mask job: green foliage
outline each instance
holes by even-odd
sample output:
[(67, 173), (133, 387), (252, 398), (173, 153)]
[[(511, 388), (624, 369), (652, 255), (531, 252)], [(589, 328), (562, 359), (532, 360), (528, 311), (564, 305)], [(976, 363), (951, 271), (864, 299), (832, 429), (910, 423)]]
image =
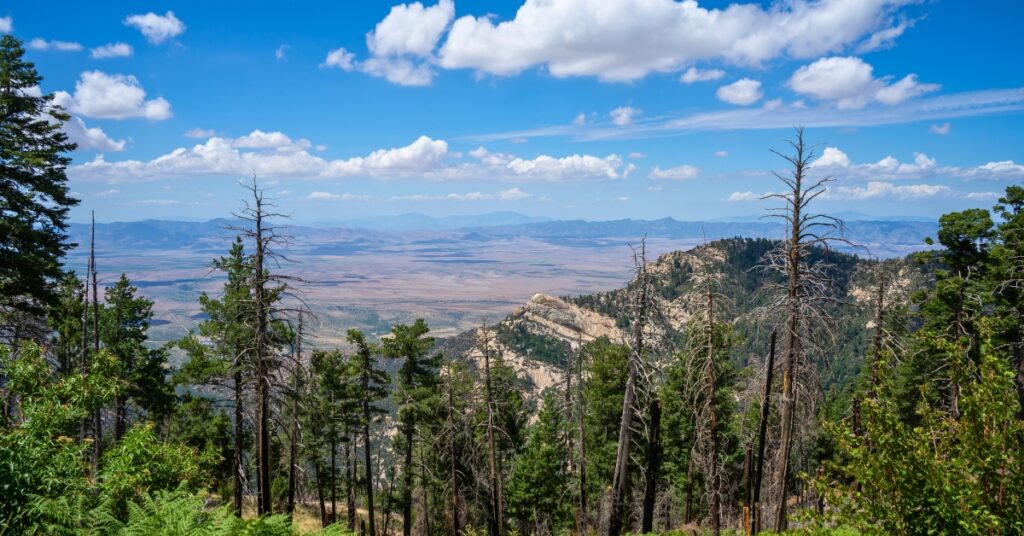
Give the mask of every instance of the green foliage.
[[(825, 493), (831, 508), (814, 521), (824, 527), (834, 524), (850, 525), (868, 534), (1007, 534), (1024, 532), (1024, 422), (1015, 417), (1020, 408), (1014, 389), (1014, 375), (997, 355), (987, 334), (978, 366), (969, 365), (973, 379), (963, 385), (959, 419), (924, 402), (918, 406), (918, 424), (905, 423), (888, 387), (891, 383), (888, 377), (879, 397), (862, 402), (866, 434), (858, 436), (844, 426), (831, 426), (842, 460), (831, 465), (831, 475), (817, 479), (814, 485)], [(948, 342), (942, 348), (951, 355), (963, 355), (964, 348)]]
[(496, 335), (499, 342), (506, 346), (518, 355), (545, 363), (557, 366), (564, 366), (568, 352), (568, 347), (563, 341), (549, 337), (532, 333), (522, 322), (508, 321), (497, 324)]
[(35, 314), (42, 313), (45, 306), (56, 302), (55, 282), (62, 276), (61, 259), (70, 246), (66, 241), (66, 220), (69, 209), (79, 203), (69, 193), (65, 171), (71, 160), (69, 154), (75, 147), (62, 130), (63, 123), (71, 117), (53, 103), (55, 94), (37, 95), (42, 79), (33, 64), (24, 60), (24, 49), (18, 39), (9, 34), (0, 37), (0, 178), (0, 252), (0, 312), (23, 311)]
[(611, 343), (605, 336), (585, 345), (582, 350), (589, 376), (584, 379), (583, 394), (586, 405), (584, 416), (585, 435), (587, 454), (587, 466), (588, 484), (594, 496), (612, 481), (627, 372), (629, 352), (628, 347)]
[(555, 532), (570, 529), (571, 507), (563, 498), (571, 480), (565, 472), (566, 462), (569, 458), (564, 437), (567, 427), (562, 410), (554, 396), (548, 393), (544, 398), (536, 423), (531, 428), (529, 438), (521, 454), (514, 461), (506, 486), (509, 516), (518, 521), (521, 532), (527, 534), (534, 528), (543, 526), (545, 531)]

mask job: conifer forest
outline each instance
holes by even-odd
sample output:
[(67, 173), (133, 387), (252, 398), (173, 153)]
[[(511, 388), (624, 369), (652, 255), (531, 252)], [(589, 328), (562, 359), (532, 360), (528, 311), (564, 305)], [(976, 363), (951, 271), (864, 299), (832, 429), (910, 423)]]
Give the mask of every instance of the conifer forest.
[[(65, 125), (75, 121), (62, 95), (39, 90), (44, 74), (26, 56), (27, 43), (8, 33), (0, 46), (0, 535), (160, 535), (558, 536), (812, 534), (1024, 534), (1024, 183), (1008, 181), (990, 198), (940, 216), (923, 241), (904, 253), (879, 258), (827, 203), (836, 178), (819, 172), (824, 149), (817, 128), (778, 129), (772, 159), (758, 216), (768, 235), (703, 238), (687, 249), (654, 250), (644, 229), (618, 244), (622, 284), (591, 292), (536, 297), (467, 329), (436, 331), (430, 318), (409, 317), (379, 332), (341, 323), (313, 303), (321, 284), (297, 272), (292, 212), (281, 208), (275, 175), (261, 172), (237, 174), (232, 198), (216, 200), (221, 236), (200, 273), (218, 284), (188, 299), (193, 321), (173, 340), (157, 339), (160, 300), (96, 245), (97, 218), (107, 221), (70, 187), (73, 144)], [(90, 218), (72, 238), (71, 212)], [(338, 256), (338, 272), (357, 257)]]

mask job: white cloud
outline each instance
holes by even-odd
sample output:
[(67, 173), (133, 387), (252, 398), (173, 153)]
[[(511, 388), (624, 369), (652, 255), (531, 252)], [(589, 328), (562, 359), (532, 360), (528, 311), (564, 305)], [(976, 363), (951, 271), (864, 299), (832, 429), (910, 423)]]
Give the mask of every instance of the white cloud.
[(75, 92), (73, 96), (65, 92), (57, 92), (55, 101), (71, 111), (86, 117), (117, 119), (140, 117), (153, 120), (162, 120), (171, 117), (170, 103), (161, 97), (146, 101), (146, 92), (134, 76), (115, 74), (111, 75), (100, 71), (88, 71), (82, 73), (80, 79), (76, 83)]
[(578, 126), (582, 126), (586, 124), (586, 114), (581, 112), (573, 119), (572, 124)]
[(343, 46), (329, 51), (324, 61), (321, 65), (323, 67), (335, 67), (345, 71), (351, 71), (354, 67), (353, 61), (354, 59), (354, 54), (347, 51)]
[(456, 19), (438, 53), (443, 68), (467, 68), (494, 75), (514, 75), (528, 68), (543, 66), (555, 77), (594, 76), (613, 82), (639, 79), (650, 73), (676, 71), (696, 61), (715, 59), (742, 65), (759, 65), (764, 61), (783, 56), (806, 58), (844, 49), (881, 28), (906, 0), (839, 0), (827, 2), (779, 2), (767, 7), (757, 3), (733, 3), (722, 9), (706, 9), (693, 2), (666, 0), (621, 0), (596, 3), (589, 0), (526, 0), (512, 20), (495, 21), (493, 16), (464, 16)]
[(533, 138), (563, 136), (583, 140), (635, 139), (681, 132), (728, 131), (778, 129), (790, 129), (795, 125), (803, 125), (808, 128), (862, 127), (911, 123), (1015, 112), (1024, 110), (1024, 87), (963, 92), (911, 100), (894, 106), (867, 106), (863, 108), (841, 110), (831, 104), (819, 105), (808, 105), (799, 100), (790, 103), (777, 110), (766, 110), (762, 107), (737, 108), (717, 111), (660, 116), (626, 127), (595, 125), (585, 130), (562, 124), (557, 124), (528, 130), (502, 131), (469, 137), (478, 141), (505, 140), (515, 137)]
[(410, 55), (426, 58), (431, 56), (442, 34), (454, 16), (454, 3), (450, 0), (442, 0), (433, 6), (425, 7), (419, 2), (393, 6), (389, 13), (367, 36), (367, 44), (371, 53), (376, 57)]
[(876, 31), (867, 39), (857, 47), (857, 52), (861, 53), (890, 48), (895, 44), (895, 40), (903, 34), (909, 27), (913, 26), (913, 21), (901, 20), (893, 26)]
[(104, 45), (91, 49), (90, 53), (92, 58), (100, 59), (104, 58), (121, 57), (127, 57), (133, 55), (133, 50), (131, 46), (127, 44), (118, 42)]
[(372, 76), (383, 78), (390, 82), (400, 85), (409, 86), (429, 86), (432, 82), (434, 73), (428, 64), (415, 61), (405, 57), (372, 57), (358, 64), (361, 71)]
[(115, 140), (106, 135), (103, 130), (97, 127), (87, 127), (81, 118), (73, 116), (69, 120), (63, 123), (62, 127), (62, 131), (67, 135), (69, 140), (77, 145), (77, 150), (94, 150), (104, 152), (116, 152), (124, 150), (126, 144), (126, 140)]
[(762, 99), (761, 82), (747, 78), (743, 78), (731, 84), (718, 88), (716, 95), (719, 100), (729, 103), (739, 105), (748, 105)]
[(180, 202), (176, 200), (166, 199), (146, 199), (138, 202), (138, 204), (145, 205), (167, 206), (172, 205), (176, 205)]
[(686, 84), (692, 84), (698, 82), (712, 81), (720, 79), (725, 76), (725, 72), (719, 69), (701, 70), (694, 67), (690, 67), (680, 76), (680, 82)]
[(215, 130), (210, 129), (194, 128), (185, 132), (184, 136), (191, 138), (201, 138), (199, 139), (210, 138), (216, 136)]
[(897, 185), (889, 182), (869, 181), (865, 187), (858, 186), (854, 187), (844, 186), (833, 187), (828, 189), (824, 197), (831, 200), (843, 200), (858, 201), (888, 198), (900, 200), (925, 199), (940, 196), (951, 196), (954, 192), (950, 187), (942, 185), (925, 184)]
[(10, 17), (0, 17), (0, 33), (11, 33), (13, 29), (13, 19)]
[(282, 61), (287, 59), (287, 49), (290, 45), (284, 44), (278, 46), (275, 50), (275, 59)]
[(797, 69), (789, 80), (789, 86), (795, 92), (825, 101), (834, 101), (838, 109), (860, 109), (873, 100), (888, 105), (899, 104), (909, 99), (940, 89), (938, 84), (919, 84), (916, 74), (910, 74), (890, 85), (883, 79), (876, 79), (873, 74), (873, 67), (859, 58), (850, 56), (823, 58)]
[(639, 152), (634, 151), (629, 153), (628, 156), (629, 159), (639, 159), (646, 158), (647, 155), (645, 153)]
[(938, 90), (941, 86), (938, 84), (924, 83), (926, 84), (919, 83), (916, 74), (909, 74), (897, 82), (888, 86), (879, 89), (875, 94), (875, 99), (882, 103), (890, 105), (902, 103), (903, 101), (920, 96), (926, 93)]
[(614, 124), (620, 126), (630, 125), (633, 121), (634, 117), (640, 114), (641, 110), (628, 106), (624, 106), (613, 109), (609, 114)]
[(49, 41), (39, 38), (35, 38), (28, 42), (27, 47), (32, 50), (47, 51), (51, 50), (55, 51), (76, 52), (83, 50), (83, 47), (80, 43), (55, 40)]
[(442, 35), (454, 17), (454, 3), (450, 0), (440, 0), (437, 4), (427, 7), (418, 2), (393, 6), (389, 12), (366, 37), (370, 57), (363, 61), (355, 61), (355, 56), (341, 48), (330, 52), (325, 66), (336, 66), (346, 71), (357, 69), (372, 76), (383, 78), (395, 84), (410, 86), (426, 86), (431, 84), (435, 75), (433, 66), (436, 61), (434, 51)]
[(940, 135), (948, 135), (951, 131), (951, 126), (949, 122), (947, 122), (940, 124), (934, 124), (930, 125), (929, 130), (932, 133)]
[(394, 196), (390, 198), (391, 200), (402, 201), (487, 201), (491, 200), (508, 201), (517, 201), (532, 198), (534, 195), (520, 190), (517, 186), (509, 189), (500, 191), (496, 193), (486, 193), (478, 191), (465, 193), (451, 193), (444, 195), (434, 195), (418, 194), (403, 196)]
[(179, 19), (177, 19), (172, 11), (168, 11), (165, 15), (158, 15), (152, 12), (141, 15), (132, 15), (127, 17), (124, 21), (125, 25), (137, 28), (151, 44), (159, 44), (165, 41), (181, 34), (185, 31), (186, 27)]
[(92, 197), (107, 197), (116, 195), (120, 193), (120, 191), (116, 189), (109, 189), (94, 193)]
[(1018, 164), (1011, 160), (992, 162), (973, 167), (939, 166), (936, 160), (922, 153), (915, 153), (913, 162), (902, 162), (891, 156), (887, 156), (877, 162), (857, 164), (853, 163), (847, 154), (835, 147), (827, 147), (820, 158), (811, 163), (811, 167), (815, 173), (841, 178), (875, 181), (909, 180), (939, 177), (943, 177), (967, 180), (998, 180), (1003, 181), (1024, 180), (1024, 165)]
[[(450, 152), (446, 141), (423, 136), (403, 147), (376, 150), (365, 156), (328, 160), (310, 153), (312, 143), (305, 139), (293, 139), (282, 133), (255, 131), (237, 138), (212, 137), (189, 148), (182, 147), (148, 161), (132, 160), (108, 161), (101, 155), (88, 162), (74, 166), (69, 171), (75, 179), (115, 182), (126, 182), (204, 176), (246, 176), (254, 173), (263, 177), (289, 177), (309, 179), (353, 177), (393, 178), (398, 177), (429, 180), (575, 181), (580, 180), (611, 180), (625, 178), (636, 166), (624, 165), (621, 158), (614, 154), (604, 157), (582, 154), (559, 157), (544, 155), (529, 158), (503, 153), (492, 153), (482, 146), (469, 152), (470, 161), (464, 161), (462, 153)], [(513, 189), (506, 192), (506, 197), (520, 195)]]
[(723, 150), (718, 150), (714, 152), (714, 156), (721, 158), (727, 157), (729, 153), (727, 151)]
[(699, 168), (691, 165), (684, 165), (676, 167), (670, 168), (663, 170), (657, 166), (648, 174), (648, 179), (661, 180), (690, 180), (698, 177), (700, 173)]
[(742, 202), (757, 201), (771, 193), (758, 194), (751, 191), (745, 191), (743, 192), (732, 192), (726, 200), (730, 202)]
[(347, 193), (337, 194), (320, 191), (315, 191), (309, 194), (308, 198), (312, 200), (350, 201), (365, 201), (369, 199), (369, 197), (365, 195), (359, 195)]

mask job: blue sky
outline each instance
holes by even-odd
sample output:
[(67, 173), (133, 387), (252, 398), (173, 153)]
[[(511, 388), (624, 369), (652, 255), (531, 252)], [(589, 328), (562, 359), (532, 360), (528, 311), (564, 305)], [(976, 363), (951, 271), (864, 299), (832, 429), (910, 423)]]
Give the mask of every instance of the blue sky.
[(61, 4), (57, 17), (51, 4), (17, 0), (0, 5), (0, 29), (21, 38), (45, 80), (41, 87), (75, 116), (66, 131), (80, 144), (69, 172), (71, 187), (83, 201), (71, 218), (80, 222), (94, 209), (99, 221), (225, 217), (243, 196), (237, 182), (254, 173), (282, 208), (303, 224), (414, 211), (439, 216), (507, 210), (554, 218), (643, 218), (712, 219), (757, 215), (767, 206), (758, 197), (779, 187), (769, 172), (784, 166), (768, 149), (784, 149), (793, 125), (803, 124), (821, 156), (812, 172), (836, 178), (819, 210), (885, 216), (932, 216), (970, 206), (990, 206), (1006, 185), (1024, 183), (1024, 70), (1019, 67), (1024, 6), (1017, 2), (863, 0), (681, 3), (668, 0), (431, 1), (426, 3), (340, 2), (243, 3), (239, 2), (117, 2)]

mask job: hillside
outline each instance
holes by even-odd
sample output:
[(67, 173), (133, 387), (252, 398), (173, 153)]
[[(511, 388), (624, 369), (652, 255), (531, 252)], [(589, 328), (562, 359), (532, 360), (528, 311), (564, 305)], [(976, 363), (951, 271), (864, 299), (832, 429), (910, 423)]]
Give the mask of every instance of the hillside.
[[(734, 238), (716, 241), (690, 250), (665, 253), (648, 264), (655, 293), (655, 319), (651, 331), (659, 354), (670, 355), (681, 346), (685, 336), (685, 325), (690, 316), (686, 300), (695, 292), (693, 276), (704, 255), (711, 254), (719, 260), (722, 273), (721, 293), (731, 298), (725, 314), (734, 319), (733, 326), (739, 340), (732, 352), (732, 358), (740, 367), (766, 352), (770, 332), (778, 327), (764, 309), (772, 295), (772, 285), (783, 281), (778, 274), (757, 268), (759, 261), (778, 243), (767, 239)], [(533, 383), (536, 392), (555, 383), (564, 365), (567, 348), (605, 336), (613, 342), (625, 342), (629, 325), (628, 300), (632, 283), (626, 287), (606, 292), (564, 297), (537, 294), (492, 328), (505, 356)], [(859, 372), (870, 331), (864, 329), (870, 318), (866, 298), (871, 295), (872, 277), (868, 268), (878, 262), (841, 252), (818, 249), (812, 253), (812, 261), (823, 261), (829, 264), (835, 291), (826, 310), (834, 319), (834, 343), (817, 353), (821, 366), (822, 388), (843, 390)], [(477, 329), (442, 342), (439, 347), (441, 352), (478, 358), (479, 354), (474, 345)], [(901, 277), (903, 286), (909, 286), (920, 277), (919, 270), (903, 262)]]

